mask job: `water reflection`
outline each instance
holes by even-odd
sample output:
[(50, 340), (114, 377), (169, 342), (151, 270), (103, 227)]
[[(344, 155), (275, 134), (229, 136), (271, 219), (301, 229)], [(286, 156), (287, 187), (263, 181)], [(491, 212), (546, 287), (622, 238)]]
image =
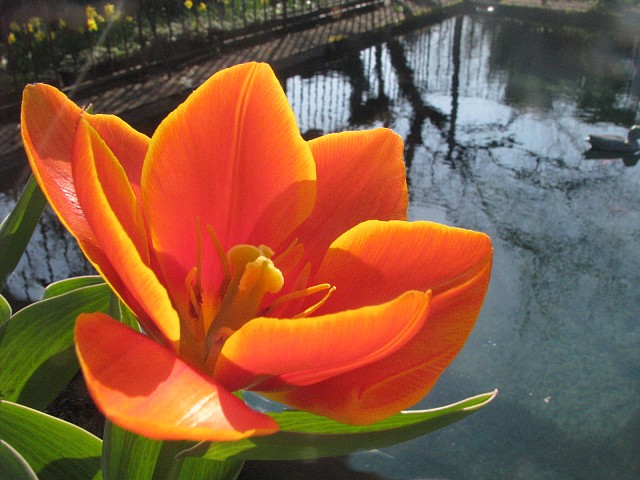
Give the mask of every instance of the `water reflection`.
[[(422, 406), (438, 405), (498, 387), (502, 393), (493, 407), (430, 437), (379, 452), (356, 455), (350, 460), (353, 468), (394, 478), (633, 479), (640, 477), (640, 411), (636, 400), (640, 390), (640, 324), (638, 317), (640, 273), (640, 170), (615, 159), (587, 159), (585, 137), (592, 132), (626, 135), (626, 127), (640, 119), (638, 42), (616, 43), (608, 32), (587, 33), (559, 26), (547, 27), (485, 17), (461, 17), (346, 55), (343, 60), (309, 68), (283, 82), (303, 132), (309, 137), (345, 129), (389, 126), (405, 138), (412, 219), (427, 219), (488, 232), (494, 240), (496, 252), (494, 275), (483, 314), (464, 351)], [(57, 278), (84, 273), (88, 268), (55, 221), (46, 216), (26, 257), (9, 284), (12, 295), (27, 299), (36, 294), (37, 287)], [(1, 214), (8, 212), (10, 193), (0, 199)]]
[[(411, 200), (410, 214), (413, 219), (427, 219), (488, 231), (494, 239), (496, 251), (495, 271), (486, 307), (467, 347), (423, 405), (435, 405), (498, 386), (503, 393), (493, 409), (433, 436), (379, 452), (354, 455), (353, 467), (380, 473), (391, 478), (523, 478), (530, 479), (637, 478), (640, 473), (638, 428), (640, 415), (635, 399), (640, 391), (640, 326), (637, 313), (640, 264), (640, 172), (618, 160), (584, 158), (586, 135), (594, 132), (626, 134), (626, 127), (638, 120), (637, 52), (623, 45), (610, 45), (604, 54), (598, 50), (602, 44), (583, 32), (464, 16), (374, 47), (314, 75), (290, 78), (286, 83), (297, 114), (306, 129), (333, 131), (351, 127), (390, 126), (406, 138)], [(345, 85), (335, 91), (343, 110), (314, 96), (304, 97), (298, 92), (328, 84)], [(374, 100), (383, 99), (388, 108), (367, 119), (348, 115)], [(369, 91), (349, 84), (357, 67), (369, 81)], [(620, 65), (634, 65), (625, 77), (610, 74)]]

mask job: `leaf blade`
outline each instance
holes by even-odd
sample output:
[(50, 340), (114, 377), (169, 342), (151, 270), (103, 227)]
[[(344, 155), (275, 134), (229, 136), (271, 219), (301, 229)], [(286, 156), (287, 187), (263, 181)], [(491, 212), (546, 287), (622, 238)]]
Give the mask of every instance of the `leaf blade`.
[(114, 480), (124, 478), (151, 478), (162, 446), (163, 441), (151, 440), (135, 434), (121, 428), (107, 420), (105, 426), (103, 439), (102, 460), (103, 475), (105, 480)]
[(34, 177), (31, 176), (13, 209), (0, 225), (0, 257), (2, 261), (0, 265), (0, 292), (4, 289), (8, 276), (13, 272), (26, 248), (47, 202)]
[(32, 304), (18, 312), (0, 326), (0, 398), (40, 409), (45, 408), (66, 386), (79, 369), (75, 355), (73, 333), (75, 320), (79, 313), (90, 311), (106, 311), (110, 290), (106, 284), (81, 288)]
[(281, 432), (265, 437), (254, 437), (236, 442), (223, 442), (212, 444), (199, 444), (195, 447), (181, 452), (181, 455), (201, 456), (210, 460), (304, 460), (349, 454), (359, 450), (382, 448), (413, 439), (449, 425), (479, 410), (495, 398), (498, 391), (494, 391), (466, 399), (447, 406), (429, 410), (404, 412), (372, 425), (364, 426), (352, 426), (338, 423), (330, 419), (303, 412), (287, 411), (270, 415), (281, 425)]
[(16, 403), (0, 400), (0, 436), (7, 442), (24, 458), (41, 480), (58, 480), (67, 479), (72, 480), (101, 479), (100, 466), (100, 458), (101, 443), (100, 439), (72, 424)]
[(16, 480), (38, 480), (36, 474), (28, 463), (13, 447), (3, 440), (0, 440), (0, 478), (4, 478)]
[(114, 480), (124, 478), (171, 478), (177, 480), (195, 480), (199, 479), (214, 480), (233, 480), (237, 477), (245, 461), (238, 460), (214, 461), (196, 457), (176, 458), (175, 453), (191, 442), (166, 442), (148, 439), (123, 429), (108, 421), (106, 422), (103, 449), (103, 472), (105, 480)]
[(82, 276), (69, 278), (51, 283), (45, 289), (42, 300), (44, 300), (58, 296), (80, 288), (105, 283), (101, 276), (94, 275), (90, 275), (86, 276)]
[(1, 295), (0, 296), (0, 324), (4, 323), (4, 322), (10, 318), (12, 314), (12, 310), (10, 305), (8, 301)]

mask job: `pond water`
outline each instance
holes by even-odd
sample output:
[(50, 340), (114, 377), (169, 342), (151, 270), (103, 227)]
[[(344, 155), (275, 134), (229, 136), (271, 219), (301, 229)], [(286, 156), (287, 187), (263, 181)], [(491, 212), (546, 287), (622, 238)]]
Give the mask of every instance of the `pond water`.
[[(310, 136), (347, 129), (389, 126), (405, 138), (410, 198), (410, 218), (430, 220), (488, 232), (495, 246), (494, 270), (485, 306), (467, 345), (419, 408), (438, 406), (498, 388), (500, 396), (484, 410), (435, 434), (384, 450), (354, 454), (347, 460), (351, 469), (390, 479), (640, 479), (640, 263), (640, 166), (634, 166), (636, 159), (587, 159), (584, 155), (588, 133), (626, 134), (626, 127), (640, 120), (640, 47), (638, 38), (622, 45), (611, 31), (587, 33), (559, 26), (544, 26), (485, 16), (463, 16), (360, 50), (354, 48), (338, 61), (308, 68), (283, 82), (303, 132)], [(9, 293), (17, 300), (37, 298), (43, 286), (53, 279), (90, 272), (76, 248), (51, 216), (45, 216), (24, 259), (9, 284)], [(15, 194), (10, 190), (0, 194), (0, 214), (6, 214)]]

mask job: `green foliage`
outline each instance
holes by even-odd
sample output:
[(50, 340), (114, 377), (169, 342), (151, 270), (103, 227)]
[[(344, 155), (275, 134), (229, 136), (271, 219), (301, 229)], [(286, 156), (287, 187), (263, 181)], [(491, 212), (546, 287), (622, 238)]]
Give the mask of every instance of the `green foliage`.
[(103, 474), (105, 480), (110, 480), (134, 478), (143, 478), (163, 480), (187, 480), (196, 479), (219, 480), (231, 480), (236, 478), (243, 466), (244, 461), (213, 461), (196, 457), (186, 457), (176, 458), (179, 452), (189, 446), (189, 442), (165, 442), (147, 439), (122, 429), (107, 421), (105, 431), (103, 449)]
[(16, 450), (3, 440), (0, 440), (0, 478), (15, 480), (38, 480), (35, 473), (28, 463)]
[[(78, 370), (74, 347), (73, 331), (76, 317), (82, 312), (107, 311), (110, 293), (109, 287), (104, 284), (79, 288), (33, 304), (21, 310), (0, 326), (0, 398), (21, 403), (36, 408), (43, 409), (61, 393)], [(85, 277), (87, 285), (94, 281), (96, 277)]]
[[(0, 436), (30, 467), (40, 480), (97, 480), (101, 478), (100, 462), (101, 440), (76, 426), (27, 407), (0, 399)], [(2, 456), (0, 453), (0, 463), (4, 463)], [(0, 478), (16, 478), (4, 476)]]
[(94, 275), (88, 276), (74, 277), (62, 280), (49, 284), (45, 289), (42, 300), (44, 300), (68, 293), (74, 290), (95, 285), (105, 284), (101, 276)]
[(9, 319), (12, 313), (11, 307), (7, 300), (1, 295), (0, 296), (0, 325), (4, 322)]
[(4, 219), (0, 227), (0, 292), (4, 289), (8, 276), (13, 272), (25, 250), (46, 204), (46, 200), (33, 176), (31, 176), (15, 206), (8, 216)]
[(289, 411), (271, 414), (281, 427), (281, 431), (270, 436), (254, 437), (236, 442), (202, 443), (191, 449), (184, 451), (181, 455), (195, 455), (214, 460), (301, 460), (344, 455), (361, 450), (382, 448), (423, 436), (457, 421), (477, 411), (493, 400), (498, 392), (485, 393), (448, 406), (429, 410), (404, 412), (372, 425), (364, 426), (351, 426), (305, 412)]

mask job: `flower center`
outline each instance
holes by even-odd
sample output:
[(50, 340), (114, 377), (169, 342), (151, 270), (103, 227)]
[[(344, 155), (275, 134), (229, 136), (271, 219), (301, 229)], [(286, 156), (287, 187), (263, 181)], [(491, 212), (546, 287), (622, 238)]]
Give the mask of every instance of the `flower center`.
[(227, 327), (234, 331), (256, 315), (266, 293), (278, 293), (284, 284), (284, 278), (282, 272), (276, 267), (271, 259), (273, 251), (266, 246), (236, 245), (227, 252), (228, 260), (232, 267), (232, 275), (223, 297), (222, 302), (213, 322), (212, 326), (219, 328)]
[(274, 260), (274, 251), (265, 245), (256, 246), (243, 244), (234, 246), (225, 253), (219, 240), (212, 227), (206, 226), (224, 273), (218, 296), (213, 297), (209, 295), (203, 294), (201, 273), (202, 269), (201, 240), (198, 232), (198, 265), (191, 270), (184, 281), (190, 296), (189, 318), (183, 337), (184, 353), (194, 362), (203, 366), (205, 371), (212, 372), (217, 358), (227, 338), (249, 320), (260, 315), (272, 315), (285, 308), (295, 308), (296, 302), (301, 305), (305, 298), (320, 292), (326, 292), (322, 299), (311, 306), (299, 312), (294, 318), (308, 316), (324, 304), (335, 288), (328, 284), (321, 284), (306, 288), (308, 276), (308, 267), (305, 274), (301, 273), (292, 285), (294, 290), (281, 296), (262, 309), (265, 295), (279, 293), (283, 287), (285, 281), (283, 273), (279, 266), (288, 272), (301, 260), (302, 246), (296, 241)]

